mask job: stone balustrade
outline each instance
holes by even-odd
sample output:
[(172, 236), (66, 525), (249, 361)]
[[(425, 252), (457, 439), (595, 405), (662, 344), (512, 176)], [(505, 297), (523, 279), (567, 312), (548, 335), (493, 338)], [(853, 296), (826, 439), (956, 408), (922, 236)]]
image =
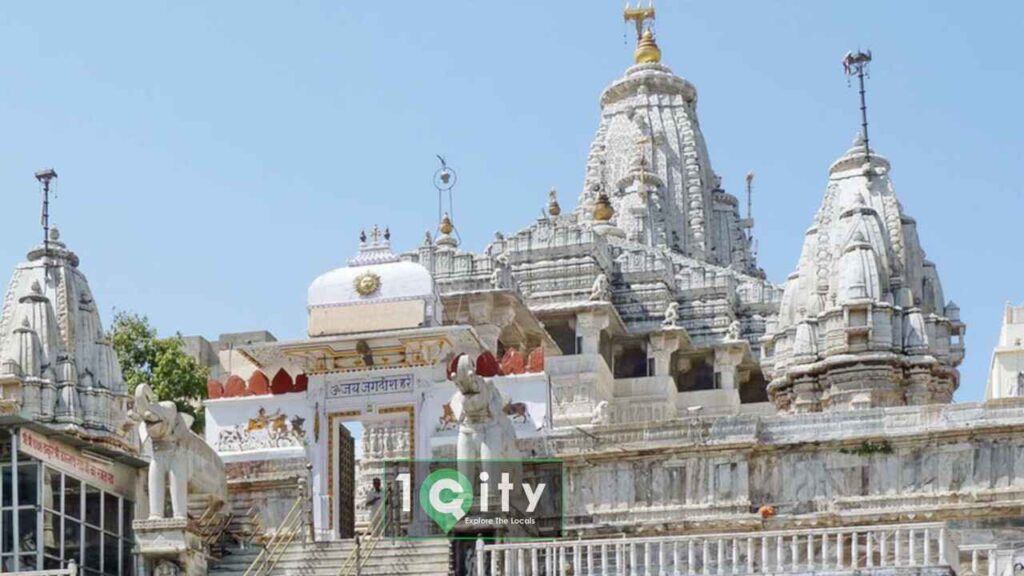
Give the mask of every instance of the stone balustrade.
[[(860, 571), (930, 574), (951, 574), (960, 568), (960, 551), (947, 528), (941, 523), (862, 526), (808, 530), (766, 531), (760, 532), (536, 542), (508, 544), (477, 544), (476, 574), (530, 576), (537, 574), (610, 575), (691, 575), (710, 576), (758, 574), (853, 573)], [(976, 553), (973, 566), (977, 574), (980, 555)]]
[(952, 433), (1017, 425), (1024, 416), (1024, 399), (1011, 399), (997, 402), (938, 405), (923, 407), (894, 407), (835, 413), (820, 413), (785, 416), (742, 415), (714, 418), (687, 417), (654, 425), (637, 423), (619, 425), (591, 431), (585, 436), (573, 430), (556, 431), (550, 441), (558, 454), (573, 453), (583, 439), (597, 436), (608, 445), (625, 445), (641, 442), (651, 448), (651, 442), (664, 443), (666, 447), (692, 440), (694, 427), (703, 429), (701, 443), (713, 445), (802, 443), (812, 440), (820, 442), (884, 436), (888, 438), (910, 437), (931, 432)]

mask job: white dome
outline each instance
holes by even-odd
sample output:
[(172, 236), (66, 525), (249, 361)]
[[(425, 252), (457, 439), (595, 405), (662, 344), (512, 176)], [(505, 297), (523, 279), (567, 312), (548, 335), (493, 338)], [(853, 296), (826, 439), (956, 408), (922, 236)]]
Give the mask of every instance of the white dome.
[[(325, 273), (314, 280), (308, 290), (308, 307), (342, 306), (356, 304), (416, 299), (434, 301), (434, 289), (433, 280), (428, 270), (418, 263), (399, 261), (381, 264), (343, 267)], [(357, 282), (362, 279), (376, 275), (377, 289), (362, 295), (357, 289)], [(368, 280), (366, 286), (371, 288), (373, 281)]]

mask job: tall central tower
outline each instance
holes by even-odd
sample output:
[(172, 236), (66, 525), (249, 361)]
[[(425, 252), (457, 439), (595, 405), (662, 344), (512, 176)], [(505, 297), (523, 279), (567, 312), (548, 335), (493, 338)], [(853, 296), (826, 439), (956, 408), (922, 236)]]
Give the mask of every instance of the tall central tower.
[(653, 28), (654, 8), (626, 8), (625, 19), (636, 23), (637, 41), (633, 66), (602, 93), (600, 122), (588, 156), (585, 180), (578, 208), (583, 219), (606, 220), (613, 224), (631, 240), (668, 249), (696, 259), (750, 273), (756, 270), (746, 229), (751, 222), (740, 218), (737, 199), (722, 188), (721, 180), (713, 170), (697, 115), (697, 91), (689, 81), (676, 75), (662, 63)]

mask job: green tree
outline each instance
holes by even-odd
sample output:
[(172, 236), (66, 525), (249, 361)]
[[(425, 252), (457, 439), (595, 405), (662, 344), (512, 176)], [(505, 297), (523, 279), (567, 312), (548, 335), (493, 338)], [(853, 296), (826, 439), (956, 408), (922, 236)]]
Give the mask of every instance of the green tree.
[(141, 383), (148, 383), (160, 400), (173, 400), (179, 411), (193, 415), (195, 419), (193, 430), (202, 431), (204, 423), (204, 412), (201, 400), (206, 397), (207, 369), (184, 351), (184, 341), (180, 334), (167, 338), (159, 338), (156, 329), (150, 325), (147, 317), (133, 313), (117, 311), (109, 333), (109, 338), (118, 357), (123, 376), (130, 394)]

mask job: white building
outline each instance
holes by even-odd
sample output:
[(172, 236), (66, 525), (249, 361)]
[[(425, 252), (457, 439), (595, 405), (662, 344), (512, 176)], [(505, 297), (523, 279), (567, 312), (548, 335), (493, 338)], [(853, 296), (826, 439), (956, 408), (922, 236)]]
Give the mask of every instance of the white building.
[(988, 382), (986, 392), (986, 399), (990, 400), (1004, 398), (1016, 398), (1024, 396), (1024, 306), (1013, 306), (1007, 303), (997, 346), (993, 352)]

